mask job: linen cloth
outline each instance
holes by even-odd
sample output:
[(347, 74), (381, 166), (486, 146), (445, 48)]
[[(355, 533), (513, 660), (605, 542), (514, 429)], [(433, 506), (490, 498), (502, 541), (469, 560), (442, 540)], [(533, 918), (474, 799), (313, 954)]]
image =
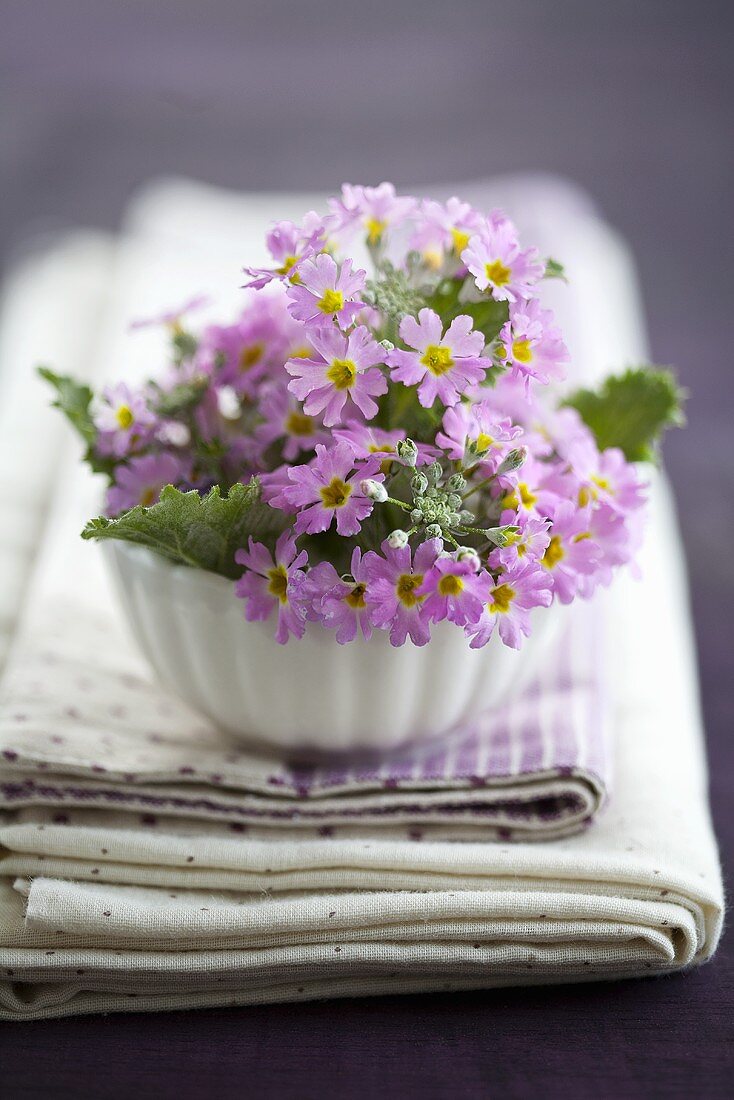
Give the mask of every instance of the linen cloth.
[[(140, 1008), (152, 1009), (376, 992), (455, 988), (664, 972), (710, 956), (721, 926), (721, 882), (706, 806), (704, 762), (678, 541), (665, 484), (653, 487), (653, 516), (643, 555), (644, 583), (618, 579), (606, 614), (611, 634), (606, 670), (612, 690), (616, 780), (614, 801), (595, 826), (582, 834), (543, 845), (466, 843), (407, 838), (394, 832), (283, 840), (282, 829), (232, 836), (221, 823), (165, 819), (160, 830), (122, 828), (99, 811), (80, 809), (70, 825), (55, 825), (39, 808), (29, 808), (6, 834), (14, 847), (4, 866), (5, 879), (0, 894), (0, 1006), (9, 1018)], [(564, 252), (578, 258), (596, 240), (596, 262), (585, 261), (589, 299), (615, 315), (621, 338), (608, 351), (613, 361), (625, 341), (634, 348), (635, 321), (609, 293), (625, 266), (623, 255), (588, 211), (576, 209), (576, 238), (563, 225)], [(69, 505), (62, 502), (38, 577), (63, 578), (71, 531), (63, 533)], [(197, 197), (194, 206), (209, 229), (236, 200)], [(74, 610), (79, 616), (99, 606), (100, 578), (92, 567)], [(191, 217), (192, 193), (169, 191), (167, 210)], [(27, 610), (25, 636), (44, 602), (40, 583)], [(118, 868), (112, 882), (92, 880), (95, 867), (100, 880), (111, 864)], [(67, 493), (81, 502), (86, 492), (68, 482)], [(180, 257), (183, 249), (169, 240), (170, 253)], [(555, 225), (564, 220), (555, 202)], [(148, 199), (148, 214), (160, 197)]]

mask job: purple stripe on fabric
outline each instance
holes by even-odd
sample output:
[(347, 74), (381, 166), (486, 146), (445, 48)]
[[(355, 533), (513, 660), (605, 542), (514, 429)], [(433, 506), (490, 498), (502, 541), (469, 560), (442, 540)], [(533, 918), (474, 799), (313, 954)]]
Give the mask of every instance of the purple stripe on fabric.
[(489, 743), (489, 752), (486, 765), (486, 773), (491, 776), (505, 776), (509, 774), (511, 754), (511, 743), (510, 726), (508, 722), (504, 722), (495, 729)]
[(575, 636), (570, 626), (568, 633), (559, 649), (558, 676), (555, 697), (553, 701), (553, 765), (558, 768), (570, 768), (577, 764), (578, 757), (576, 736), (577, 732), (573, 724), (573, 708), (570, 696), (574, 688), (572, 670)]
[(478, 777), (478, 764), (480, 740), (480, 728), (478, 723), (474, 723), (460, 747), (455, 752), (454, 765), (452, 769), (452, 775), (456, 778)]
[(423, 779), (440, 779), (444, 777), (446, 773), (447, 750), (445, 745), (439, 744), (431, 750), (419, 766), (418, 775)]
[(609, 709), (608, 688), (601, 672), (605, 667), (605, 657), (603, 632), (597, 616), (590, 614), (588, 618), (590, 635), (590, 650), (593, 673), (590, 677), (590, 686), (587, 712), (585, 717), (587, 745), (587, 767), (600, 776), (604, 776), (608, 787), (610, 778), (609, 773), (608, 747), (609, 727)]

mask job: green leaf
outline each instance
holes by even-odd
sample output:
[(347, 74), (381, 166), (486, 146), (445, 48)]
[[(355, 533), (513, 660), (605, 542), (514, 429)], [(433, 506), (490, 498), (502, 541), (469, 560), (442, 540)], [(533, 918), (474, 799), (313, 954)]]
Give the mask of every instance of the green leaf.
[(56, 398), (52, 403), (53, 407), (60, 409), (71, 423), (88, 447), (95, 443), (97, 432), (90, 413), (90, 405), (93, 398), (93, 392), (87, 385), (78, 383), (72, 377), (59, 375), (45, 367), (38, 367), (38, 374), (56, 390)]
[(550, 257), (546, 261), (545, 271), (543, 277), (549, 279), (559, 279), (565, 282), (568, 282), (564, 267), (560, 262)]
[(198, 348), (198, 341), (194, 335), (179, 327), (173, 331), (172, 340), (175, 360), (180, 364), (184, 361), (193, 357)]
[(439, 401), (434, 402), (433, 407), (425, 408), (419, 403), (416, 386), (406, 386), (401, 384), (392, 386), (380, 403), (380, 418), (382, 426), (389, 430), (401, 429), (409, 437), (422, 440), (433, 435), (440, 424), (445, 410), (444, 405)]
[(159, 390), (155, 402), (155, 411), (161, 416), (168, 418), (180, 418), (192, 412), (201, 401), (209, 386), (209, 380), (205, 377), (197, 377), (190, 380), (178, 383), (166, 391)]
[(509, 317), (509, 307), (507, 302), (499, 302), (489, 297), (477, 302), (459, 300), (459, 293), (463, 285), (460, 280), (445, 280), (427, 301), (427, 306), (438, 313), (446, 328), (458, 315), (465, 314), (472, 317), (474, 328), (482, 332), (487, 343), (492, 343)]
[(271, 545), (275, 539), (289, 524), (290, 518), (261, 501), (260, 485), (256, 478), (246, 485), (237, 482), (225, 495), (216, 485), (203, 497), (195, 490), (183, 492), (170, 485), (163, 488), (159, 501), (149, 508), (138, 506), (114, 519), (100, 517), (89, 522), (82, 533), (83, 539), (119, 539), (147, 547), (174, 562), (207, 570), (231, 578), (238, 578), (243, 570), (234, 560), (235, 551), (246, 546), (249, 535)]
[(59, 375), (45, 367), (38, 367), (38, 374), (56, 390), (56, 398), (51, 404), (63, 413), (75, 429), (85, 445), (85, 461), (95, 473), (103, 473), (111, 477), (115, 462), (111, 457), (98, 455), (95, 451), (97, 431), (91, 416), (90, 407), (94, 395), (90, 388), (68, 376)]
[(637, 367), (626, 370), (623, 374), (609, 377), (597, 391), (580, 389), (565, 400), (565, 405), (575, 408), (594, 434), (599, 448), (619, 447), (629, 461), (654, 461), (657, 456), (657, 445), (662, 432), (668, 427), (681, 426), (685, 423), (682, 406), (686, 396), (670, 370), (650, 367)]

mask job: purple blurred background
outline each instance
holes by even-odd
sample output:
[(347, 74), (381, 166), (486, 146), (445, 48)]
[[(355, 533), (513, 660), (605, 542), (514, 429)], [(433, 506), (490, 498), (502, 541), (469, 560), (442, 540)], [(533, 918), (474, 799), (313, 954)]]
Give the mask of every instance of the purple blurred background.
[[(155, 174), (183, 174), (239, 189), (333, 188), (343, 181), (437, 182), (539, 168), (569, 177), (587, 189), (632, 244), (639, 264), (654, 359), (676, 365), (691, 394), (688, 431), (671, 435), (665, 453), (678, 495), (689, 560), (712, 769), (712, 795), (716, 823), (726, 854), (734, 849), (734, 678), (732, 674), (734, 582), (734, 464), (732, 420), (733, 169), (734, 7), (730, 0), (616, 0), (612, 5), (584, 0), (398, 0), (285, 2), (38, 0), (5, 0), (0, 7), (0, 256), (6, 265), (28, 240), (75, 224), (114, 227), (132, 190)], [(698, 975), (635, 987), (617, 998), (632, 1014), (642, 1050), (653, 1040), (652, 1021), (668, 1014), (666, 1057), (676, 1086), (712, 1040), (712, 1019), (726, 1029), (734, 977), (726, 940), (717, 960)], [(600, 986), (566, 993), (539, 991), (423, 999), (421, 1043), (458, 1016), (473, 1023), (458, 1059), (477, 1055), (476, 1013), (485, 1012), (500, 1050), (524, 1058), (525, 1007), (547, 1008), (547, 1030), (563, 1042), (564, 1021), (595, 1018), (602, 1034), (608, 1029), (608, 990)], [(284, 1067), (298, 1063), (283, 1035), (318, 1041), (319, 1025), (351, 1043), (357, 1062), (363, 1028), (376, 1009), (356, 1005), (206, 1014), (215, 1033), (270, 1046), (279, 1095), (291, 1095)], [(384, 1038), (398, 1074), (408, 1071), (430, 1096), (432, 1078), (411, 1041), (411, 1009), (385, 1001), (396, 1020)], [(75, 1034), (71, 1020), (43, 1026), (49, 1051)], [(105, 1030), (87, 1020), (77, 1026), (109, 1040), (134, 1026), (132, 1017)], [(592, 1023), (590, 1045), (575, 1072), (593, 1071), (588, 1050), (600, 1050)], [(171, 1020), (148, 1025), (161, 1036), (179, 1034)]]

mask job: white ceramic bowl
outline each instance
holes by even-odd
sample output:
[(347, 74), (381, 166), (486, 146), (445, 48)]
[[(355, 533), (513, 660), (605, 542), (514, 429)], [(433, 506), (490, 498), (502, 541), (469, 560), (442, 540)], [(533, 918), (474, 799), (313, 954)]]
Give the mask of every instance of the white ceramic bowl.
[(332, 633), (319, 624), (309, 624), (304, 638), (279, 645), (274, 639), (274, 622), (247, 622), (231, 581), (213, 574), (173, 564), (147, 549), (123, 542), (110, 542), (105, 545), (126, 615), (139, 644), (163, 685), (238, 739), (282, 748), (336, 751), (391, 748), (407, 742), (435, 738), (519, 691), (532, 675), (557, 635), (559, 610), (556, 606), (536, 612), (533, 633), (519, 652), (505, 647), (495, 634), (485, 648), (472, 651), (462, 631), (448, 622), (435, 624), (429, 645), (392, 647), (385, 632), (376, 631), (369, 642), (360, 637), (347, 645), (337, 644)]

